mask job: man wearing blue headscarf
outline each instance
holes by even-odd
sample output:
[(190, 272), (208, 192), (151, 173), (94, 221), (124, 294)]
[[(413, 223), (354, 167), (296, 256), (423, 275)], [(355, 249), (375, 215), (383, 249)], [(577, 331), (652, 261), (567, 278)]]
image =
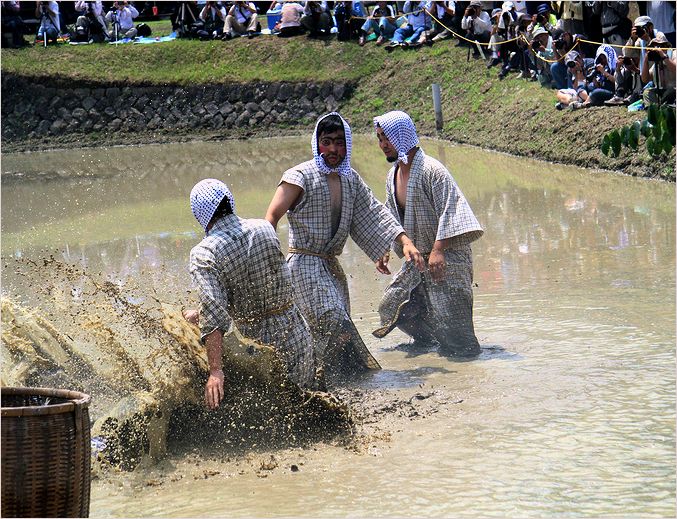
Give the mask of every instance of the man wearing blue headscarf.
[[(395, 164), (388, 173), (386, 184), (386, 205), (428, 262), (428, 269), (422, 273), (412, 269), (405, 263), (386, 290), (379, 309), (382, 327), (372, 333), (381, 339), (396, 326), (419, 342), (438, 344), (441, 354), (471, 356), (479, 354), (480, 348), (474, 330), (472, 315), (473, 298), (472, 289), (473, 270), (470, 244), (482, 236), (483, 231), (464, 196), (447, 169), (437, 160), (426, 155), (420, 147), (416, 129), (409, 115), (401, 111), (392, 111), (373, 119), (379, 143), (388, 161)], [(382, 273), (388, 273), (388, 255), (384, 255), (377, 267)], [(400, 257), (403, 253), (396, 244), (395, 251)]]
[(205, 389), (205, 400), (209, 408), (217, 408), (224, 394), (224, 374), (222, 370), (222, 338), (233, 322), (241, 335), (256, 342), (273, 347), (283, 360), (290, 378), (301, 386), (312, 387), (315, 379), (315, 361), (311, 334), (298, 308), (293, 302), (291, 276), (275, 231), (267, 221), (259, 219), (241, 219), (235, 213), (235, 203), (231, 192), (223, 182), (215, 179), (206, 179), (197, 183), (190, 192), (191, 211), (205, 231), (205, 238), (190, 251), (190, 272), (197, 287), (201, 306), (200, 313), (190, 310), (184, 313), (186, 319), (200, 326), (201, 338), (206, 346), (209, 368), (209, 376)]
[(404, 256), (422, 269), (423, 263), (419, 253), (390, 212), (374, 197), (370, 189), (350, 164), (352, 143), (349, 124), (337, 113), (333, 112), (319, 118), (312, 137), (313, 158), (284, 172), (267, 212), (266, 218), (274, 227), (286, 212), (289, 224), (289, 263), (297, 303), (309, 324), (315, 338), (317, 360), (324, 367), (326, 375), (331, 382), (368, 369), (380, 369), (379, 365), (365, 345), (350, 318), (350, 301), (346, 277), (337, 259), (349, 236), (375, 263), (387, 252), (394, 242), (398, 242)]

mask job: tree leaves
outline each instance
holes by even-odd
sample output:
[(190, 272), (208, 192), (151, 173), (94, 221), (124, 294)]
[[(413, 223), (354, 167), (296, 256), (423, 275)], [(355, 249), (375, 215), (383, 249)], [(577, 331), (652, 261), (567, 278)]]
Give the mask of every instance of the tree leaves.
[(644, 137), (647, 152), (653, 157), (657, 157), (663, 153), (670, 154), (675, 146), (675, 109), (668, 106), (649, 105), (646, 118), (641, 121), (635, 121), (629, 126), (625, 126), (620, 129), (615, 129), (603, 136), (600, 146), (602, 153), (606, 156), (618, 157), (623, 146), (638, 150), (640, 137)]

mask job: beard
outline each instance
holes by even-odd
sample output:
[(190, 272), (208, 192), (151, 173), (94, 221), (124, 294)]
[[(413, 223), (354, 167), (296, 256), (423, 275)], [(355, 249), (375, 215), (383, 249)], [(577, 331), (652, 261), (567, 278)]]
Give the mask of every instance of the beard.
[(386, 156), (386, 158), (389, 163), (393, 163), (397, 161), (398, 157), (397, 156), (391, 157), (393, 156)]

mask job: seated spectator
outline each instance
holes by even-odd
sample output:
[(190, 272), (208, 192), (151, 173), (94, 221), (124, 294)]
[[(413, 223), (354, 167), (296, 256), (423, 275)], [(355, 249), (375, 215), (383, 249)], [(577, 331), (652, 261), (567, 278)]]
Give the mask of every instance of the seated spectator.
[[(473, 0), (466, 9), (461, 24), (462, 29), (465, 30), (465, 35), (467, 39), (482, 43), (489, 43), (492, 27), (491, 19), (488, 13), (482, 9), (482, 2)], [(481, 56), (476, 44), (473, 47), (473, 56), (477, 58)]]
[(628, 105), (633, 103), (641, 97), (642, 85), (638, 64), (640, 59), (627, 56), (619, 56), (615, 74), (615, 95), (609, 100), (605, 101), (605, 105), (613, 106), (614, 105)]
[(289, 37), (303, 34), (305, 31), (301, 23), (301, 19), (303, 15), (304, 9), (300, 3), (287, 0), (282, 4), (280, 22), (275, 27), (279, 37)]
[(557, 59), (557, 61), (550, 64), (550, 69), (553, 85), (559, 90), (567, 88), (571, 88), (572, 85), (568, 84), (568, 69), (565, 63), (565, 57), (577, 43), (578, 35), (573, 35), (568, 32), (564, 32), (558, 38), (553, 41), (553, 51), (554, 55), (553, 59)]
[(333, 25), (333, 20), (326, 1), (306, 1), (304, 10), (304, 14), (301, 20), (301, 24), (309, 33), (309, 37), (314, 38), (320, 36), (326, 36), (330, 35)]
[(121, 2), (115, 1), (112, 8), (106, 15), (106, 19), (111, 25), (110, 35), (113, 40), (128, 39), (133, 39), (137, 34), (137, 30), (134, 26), (133, 19), (137, 17), (139, 13), (134, 6), (127, 1)]
[(225, 20), (222, 39), (226, 40), (230, 40), (235, 34), (242, 35), (246, 34), (249, 39), (253, 38), (257, 30), (257, 13), (255, 4), (253, 2), (241, 1), (235, 1), (228, 12)]
[(627, 38), (631, 28), (630, 23), (627, 17), (629, 10), (629, 2), (625, 1), (616, 1), (612, 2), (594, 2), (592, 8), (592, 13), (600, 15), (602, 27), (603, 42), (608, 44), (621, 45)]
[(501, 62), (499, 55), (504, 50), (502, 42), (505, 42), (505, 37), (500, 31), (498, 26), (502, 11), (499, 7), (492, 10), (491, 16), (492, 26), (489, 49), (491, 50), (491, 56), (487, 68), (493, 67)]
[(553, 50), (553, 40), (547, 30), (542, 26), (537, 25), (533, 30), (532, 35), (531, 49), (536, 56), (535, 62), (538, 80), (543, 87), (550, 87), (552, 83), (551, 69), (549, 62), (555, 58), (555, 54)]
[(456, 4), (454, 1), (434, 1), (433, 4), (434, 13), (437, 19), (441, 22), (435, 30), (435, 34), (432, 39), (434, 41), (440, 41), (449, 38), (452, 34), (447, 27), (453, 29), (455, 16)]
[[(515, 36), (518, 15), (513, 1), (507, 1), (503, 3), (499, 13), (494, 10), (491, 17), (495, 20), (492, 30), (491, 44), (492, 58), (488, 66), (489, 68), (499, 63), (497, 60), (499, 50), (504, 69), (509, 69), (508, 64), (511, 54), (517, 52), (518, 48), (516, 42), (512, 41)], [(503, 76), (499, 72), (499, 78), (504, 77)]]
[(568, 105), (571, 110), (593, 106), (600, 106), (613, 97), (615, 78), (614, 74), (617, 60), (614, 48), (603, 43), (598, 49), (596, 53), (595, 66), (591, 74), (586, 77), (587, 84), (585, 92), (579, 90), (579, 96), (583, 101), (574, 101)]
[(223, 28), (225, 25), (226, 11), (220, 2), (207, 1), (199, 16), (204, 25), (202, 29), (197, 31), (197, 34), (200, 39), (217, 39), (222, 37), (223, 33)]
[(503, 80), (510, 70), (520, 70), (519, 78), (528, 79), (536, 79), (536, 71), (535, 66), (531, 61), (529, 50), (531, 36), (529, 28), (532, 22), (532, 16), (521, 12), (518, 16), (517, 22), (514, 27), (514, 37), (518, 39), (509, 47), (516, 50), (510, 52), (507, 62), (505, 60), (501, 70), (498, 75), (499, 79)]
[(544, 29), (555, 38), (560, 35), (563, 31), (557, 28), (557, 18), (552, 12), (549, 5), (544, 3), (539, 5), (536, 13), (533, 17), (533, 23), (532, 32), (539, 28), (539, 27)]
[(350, 2), (334, 2), (334, 16), (338, 30), (337, 37), (338, 41), (347, 41), (354, 37), (356, 40), (360, 34), (360, 29), (363, 24), (362, 19), (366, 17), (365, 10), (362, 2), (358, 0)]
[(1, 1), (2, 10), (0, 19), (1, 23), (2, 39), (2, 47), (19, 48), (28, 45), (23, 36), (26, 32), (26, 27), (20, 15), (20, 2), (16, 1)]
[(82, 41), (101, 42), (109, 40), (108, 28), (104, 16), (102, 1), (84, 1), (80, 0), (75, 2), (75, 10), (80, 13), (76, 22), (76, 38)]
[(361, 28), (361, 33), (359, 43), (362, 47), (366, 43), (370, 33), (377, 35), (376, 44), (381, 45), (391, 38), (397, 28), (395, 24), (396, 20), (396, 13), (395, 8), (385, 1), (378, 1), (375, 6), (371, 14), (364, 23)]
[(675, 104), (675, 72), (677, 64), (677, 52), (668, 49), (670, 44), (665, 36), (661, 34), (649, 42), (648, 49), (643, 58), (644, 62), (642, 67), (641, 78), (643, 82), (647, 84), (643, 92), (644, 102), (648, 104)]
[(583, 58), (581, 54), (574, 50), (566, 54), (565, 61), (569, 74), (568, 82), (571, 86), (568, 88), (558, 90), (557, 95), (558, 102), (555, 106), (559, 111), (574, 102), (583, 102), (587, 97), (587, 78), (591, 76), (595, 70), (595, 60), (588, 58)]
[(42, 42), (52, 40), (55, 44), (60, 33), (60, 22), (59, 7), (57, 1), (51, 1), (47, 2), (36, 2), (35, 16), (39, 19), (39, 26), (37, 34), (37, 39), (41, 39), (44, 41)]
[(657, 32), (662, 32), (665, 36), (673, 49), (676, 45), (675, 18), (675, 2), (663, 1), (651, 1), (647, 3), (647, 14), (653, 21)]
[(395, 47), (406, 46), (411, 44), (424, 43), (426, 39), (425, 31), (431, 30), (431, 19), (425, 10), (432, 7), (431, 1), (422, 1), (416, 2), (406, 1), (403, 7), (403, 12), (407, 14), (407, 22), (396, 30), (394, 34), (391, 42), (385, 49), (391, 52)]

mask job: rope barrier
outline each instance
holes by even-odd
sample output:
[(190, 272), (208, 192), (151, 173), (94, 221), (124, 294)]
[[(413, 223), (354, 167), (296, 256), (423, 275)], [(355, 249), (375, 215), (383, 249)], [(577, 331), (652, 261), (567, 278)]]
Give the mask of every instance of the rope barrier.
[(431, 17), (435, 21), (445, 29), (458, 38), (477, 45), (484, 46), (496, 45), (501, 45), (515, 41), (519, 39), (519, 36), (508, 40), (504, 40), (500, 42), (490, 43), (484, 43), (469, 39), (463, 36), (458, 34), (450, 28), (445, 25), (429, 11), (425, 10)]

